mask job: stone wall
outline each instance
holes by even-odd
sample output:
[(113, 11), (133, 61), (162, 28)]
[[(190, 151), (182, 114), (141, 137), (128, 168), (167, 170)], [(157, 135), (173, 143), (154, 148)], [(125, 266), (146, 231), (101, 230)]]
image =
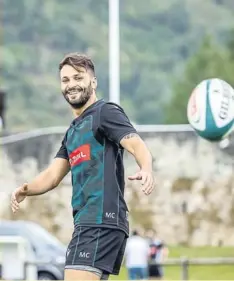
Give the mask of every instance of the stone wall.
[[(207, 245), (221, 243), (234, 246), (234, 199), (233, 195), (234, 189), (233, 164), (234, 144), (232, 136), (228, 143), (222, 142), (222, 150), (218, 143), (211, 143), (199, 138), (192, 131), (172, 132), (166, 132), (141, 132), (142, 137), (146, 142), (154, 157), (154, 170), (157, 181), (157, 187), (152, 195), (148, 197), (144, 196), (141, 192), (139, 184), (135, 183), (129, 183), (127, 179), (126, 197), (131, 213), (131, 226), (140, 225), (145, 228), (152, 226), (157, 230), (158, 234), (171, 244), (178, 244)], [(44, 195), (30, 198), (23, 204), (22, 209), (17, 215), (12, 215), (9, 208), (9, 197), (12, 190), (20, 184), (31, 179), (51, 161), (59, 147), (65, 130), (53, 130), (37, 131), (1, 138), (0, 193), (1, 197), (0, 216), (6, 219), (29, 219), (38, 222), (54, 233), (67, 244), (72, 232), (72, 220), (70, 204), (71, 196), (70, 173), (58, 188)], [(125, 158), (126, 176), (136, 171), (137, 167), (132, 156), (126, 153)]]

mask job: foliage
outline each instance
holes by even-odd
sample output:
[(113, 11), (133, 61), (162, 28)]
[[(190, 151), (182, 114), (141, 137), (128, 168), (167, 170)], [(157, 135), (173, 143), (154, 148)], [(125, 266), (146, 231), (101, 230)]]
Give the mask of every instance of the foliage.
[[(98, 76), (99, 96), (108, 100), (108, 0), (72, 0), (68, 1), (54, 0), (41, 1), (31, 0), (1, 0), (4, 7), (1, 11), (3, 43), (0, 47), (2, 62), (1, 86), (7, 90), (7, 125), (10, 130), (23, 130), (35, 127), (69, 124), (72, 117), (66, 103), (61, 95), (59, 87), (58, 64), (66, 52), (77, 51), (87, 53), (94, 59)], [(166, 120), (172, 122), (183, 121), (183, 117), (178, 112), (173, 121), (169, 115), (164, 118), (164, 110), (162, 105), (168, 101), (171, 95), (171, 78), (176, 79), (180, 77), (186, 61), (192, 56), (199, 45), (206, 31), (213, 37), (218, 39), (221, 45), (234, 20), (232, 13), (233, 2), (226, 0), (179, 0), (156, 1), (152, 0), (120, 0), (121, 78), (121, 103), (130, 117), (135, 123), (156, 124)], [(194, 77), (192, 84), (205, 76)], [(182, 92), (188, 93), (190, 88), (188, 85)]]
[[(232, 74), (234, 70), (233, 41), (234, 39), (230, 40), (228, 44), (228, 48), (221, 48), (209, 36), (205, 37), (205, 38), (196, 54), (189, 60), (185, 68), (184, 74), (182, 78), (175, 82), (174, 87), (174, 93), (171, 100), (166, 107), (165, 121), (168, 123), (187, 123), (187, 104), (189, 97), (196, 85), (200, 83), (202, 80), (212, 78), (219, 78), (224, 80), (234, 86), (234, 79)], [(230, 37), (233, 38), (233, 32)]]

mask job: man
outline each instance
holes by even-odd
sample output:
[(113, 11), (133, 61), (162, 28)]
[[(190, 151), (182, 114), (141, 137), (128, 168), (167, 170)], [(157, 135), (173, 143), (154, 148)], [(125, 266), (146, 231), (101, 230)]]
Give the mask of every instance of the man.
[(128, 239), (126, 248), (125, 253), (126, 266), (128, 271), (129, 280), (140, 280), (145, 279), (145, 281), (148, 277), (148, 264), (149, 246), (146, 239), (142, 238), (139, 234), (138, 231), (133, 231), (133, 232), (132, 236)]
[(64, 97), (73, 110), (75, 117), (65, 135), (61, 146), (52, 163), (32, 181), (17, 188), (12, 195), (11, 203), (14, 213), (19, 207), (19, 203), (29, 196), (42, 194), (56, 188), (69, 171), (71, 172), (73, 190), (72, 201), (74, 224), (74, 232), (67, 251), (65, 269), (65, 280), (93, 280), (108, 279), (109, 274), (118, 274), (120, 269), (128, 234), (128, 210), (124, 198), (124, 184), (123, 152), (124, 148), (133, 155), (141, 170), (134, 175), (129, 177), (130, 180), (140, 180), (143, 192), (147, 195), (152, 192), (154, 185), (154, 180), (152, 172), (152, 160), (151, 155), (145, 144), (139, 136), (121, 107), (97, 99), (96, 93), (97, 83), (94, 66), (92, 60), (86, 56), (72, 53), (66, 56), (59, 65), (61, 85), (61, 89)]
[(150, 253), (149, 262), (150, 260), (149, 269), (149, 279), (155, 280), (158, 279), (163, 279), (164, 271), (163, 273), (163, 268), (161, 264), (164, 262), (165, 258), (167, 258), (168, 254), (168, 249), (162, 240), (158, 239), (156, 236), (156, 231), (152, 230), (148, 232), (149, 241)]

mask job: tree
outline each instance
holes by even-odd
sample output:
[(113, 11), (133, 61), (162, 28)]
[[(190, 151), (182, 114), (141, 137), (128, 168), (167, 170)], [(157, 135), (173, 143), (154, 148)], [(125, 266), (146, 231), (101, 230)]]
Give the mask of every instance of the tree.
[(203, 80), (211, 78), (219, 78), (224, 80), (231, 84), (234, 84), (234, 78), (232, 75), (234, 68), (233, 66), (234, 62), (231, 58), (229, 52), (225, 49), (218, 46), (210, 36), (206, 36), (197, 52), (194, 55), (188, 62), (185, 68), (185, 70), (182, 78), (179, 78), (174, 84), (172, 97), (169, 103), (165, 107), (165, 122), (169, 124), (181, 124), (188, 123), (187, 118), (187, 105), (189, 97), (193, 89)]
[[(86, 53), (92, 57), (94, 61), (98, 78), (98, 96), (108, 99), (108, 5), (108, 1), (88, 0), (70, 1), (54, 0), (45, 1), (29, 0), (14, 1), (10, 0), (2, 0), (4, 9), (0, 9), (2, 24), (1, 34), (4, 42), (0, 47), (1, 55), (1, 86), (7, 89), (7, 101), (6, 122), (9, 130), (25, 130), (36, 127), (68, 125), (72, 118), (67, 104), (65, 103), (59, 88), (58, 65), (65, 53), (75, 51)], [(169, 0), (165, 1), (147, 0), (147, 4), (141, 0), (120, 0), (120, 4), (121, 92), (121, 104), (132, 121), (139, 124), (151, 124), (162, 123), (164, 119), (164, 111), (162, 105), (170, 98), (171, 86), (168, 77), (172, 77), (183, 70), (187, 60), (197, 48), (203, 36), (204, 30), (209, 30), (215, 38), (225, 33), (234, 22), (231, 8), (232, 0), (226, 1), (221, 6), (213, 1), (195, 0)], [(221, 36), (220, 46), (225, 38)]]

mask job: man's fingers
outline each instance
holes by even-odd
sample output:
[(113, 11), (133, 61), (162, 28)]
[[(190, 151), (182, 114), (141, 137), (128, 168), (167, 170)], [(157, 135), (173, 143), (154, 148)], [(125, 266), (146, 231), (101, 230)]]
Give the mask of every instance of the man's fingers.
[(12, 211), (15, 212), (19, 209), (19, 206), (15, 204), (12, 204)]
[(146, 191), (147, 195), (151, 194), (152, 190), (153, 192), (154, 187), (153, 182), (151, 182), (147, 190)]
[(10, 205), (11, 203), (11, 208), (14, 214), (17, 210), (19, 210), (20, 206), (19, 201), (23, 201), (20, 198), (25, 195), (26, 196), (28, 189), (27, 184), (23, 184), (23, 185), (13, 192), (11, 196), (11, 200)]
[(16, 200), (15, 192), (13, 192), (11, 196), (11, 201)]
[(15, 194), (13, 192), (11, 199), (11, 204), (19, 205), (16, 198)]
[(154, 179), (152, 176), (151, 179), (149, 186), (147, 190), (148, 194), (149, 194), (153, 191), (154, 187)]
[(13, 212), (15, 212), (19, 209), (19, 205), (17, 201), (16, 200), (12, 198), (11, 203), (11, 207)]
[(149, 175), (145, 184), (143, 188), (143, 192), (147, 195), (148, 195), (153, 191), (154, 187), (154, 180), (152, 176), (150, 175)]
[(145, 174), (144, 177), (144, 179), (142, 179), (143, 189), (143, 191), (146, 191), (148, 189), (151, 179), (151, 178), (150, 174)]
[(129, 180), (141, 180), (142, 178), (142, 176), (138, 173), (136, 173), (136, 174), (128, 177)]
[(155, 186), (156, 182), (155, 184), (155, 179), (156, 178), (152, 177), (152, 183), (150, 191), (150, 193), (154, 190)]

